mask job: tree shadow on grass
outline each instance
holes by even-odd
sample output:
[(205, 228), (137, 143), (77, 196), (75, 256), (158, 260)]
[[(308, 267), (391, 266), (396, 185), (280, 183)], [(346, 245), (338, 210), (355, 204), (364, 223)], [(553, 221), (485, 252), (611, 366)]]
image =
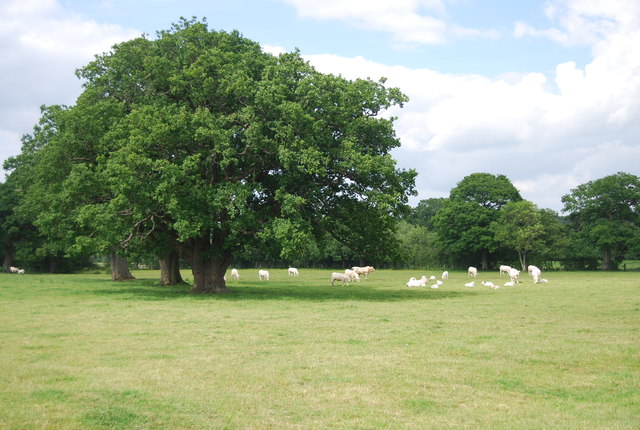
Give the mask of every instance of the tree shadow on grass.
[(440, 289), (395, 287), (376, 285), (327, 286), (309, 285), (304, 286), (273, 282), (245, 282), (228, 285), (229, 291), (223, 294), (194, 294), (190, 292), (191, 285), (187, 284), (172, 286), (160, 286), (157, 282), (148, 280), (136, 280), (116, 283), (109, 281), (97, 288), (83, 291), (95, 295), (109, 296), (120, 299), (155, 300), (169, 300), (182, 299), (220, 301), (252, 301), (275, 300), (314, 301), (320, 302), (337, 301), (359, 301), (386, 302), (451, 299), (479, 294), (474, 291), (452, 291), (445, 288)]

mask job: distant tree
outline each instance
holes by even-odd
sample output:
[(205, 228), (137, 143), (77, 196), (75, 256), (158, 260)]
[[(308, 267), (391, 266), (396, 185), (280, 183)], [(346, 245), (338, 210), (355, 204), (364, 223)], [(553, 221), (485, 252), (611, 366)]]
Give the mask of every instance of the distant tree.
[(491, 223), (491, 228), (494, 234), (495, 240), (502, 245), (515, 250), (518, 254), (521, 267), (523, 271), (527, 269), (526, 259), (529, 252), (542, 249), (544, 234), (544, 227), (540, 213), (534, 204), (525, 200), (511, 201), (504, 205), (499, 212), (497, 219)]
[(407, 221), (415, 225), (425, 227), (430, 230), (434, 229), (432, 221), (433, 216), (445, 205), (448, 199), (446, 198), (430, 198), (421, 200), (410, 212), (406, 217)]
[(613, 270), (621, 262), (626, 251), (632, 247), (632, 243), (640, 236), (640, 211), (639, 207), (640, 197), (640, 180), (637, 176), (621, 172), (577, 186), (561, 199), (564, 204), (563, 212), (567, 212), (573, 227), (583, 242), (598, 250), (602, 257), (602, 269), (607, 270)]
[(436, 234), (426, 227), (419, 225), (414, 225), (405, 221), (400, 221), (397, 235), (400, 245), (400, 249), (396, 261), (392, 262), (396, 268), (429, 268), (437, 266), (441, 261), (440, 255), (435, 245)]
[(493, 210), (481, 206), (474, 202), (451, 200), (433, 217), (433, 222), (437, 235), (437, 246), (446, 253), (454, 257), (459, 263), (476, 265), (479, 259), (485, 271), (489, 265), (489, 252), (494, 250), (496, 246), (491, 229), (489, 227), (494, 217)]
[(540, 237), (541, 241), (541, 247), (532, 251), (531, 256), (541, 268), (546, 267), (551, 268), (554, 261), (562, 262), (567, 260), (571, 244), (571, 237), (567, 222), (555, 211), (550, 209), (539, 209), (540, 221), (543, 227), (543, 231)]
[(487, 173), (473, 173), (466, 177), (453, 188), (450, 193), (450, 199), (461, 201), (474, 202), (487, 209), (499, 210), (503, 206), (512, 201), (518, 201), (523, 200), (519, 192), (505, 175), (494, 175)]
[(474, 173), (464, 178), (451, 190), (449, 198), (433, 217), (432, 222), (438, 235), (438, 244), (443, 250), (458, 258), (460, 262), (477, 264), (478, 259), (483, 270), (487, 270), (489, 266), (490, 253), (496, 251), (499, 246), (490, 227), (491, 223), (497, 219), (500, 209), (509, 202), (522, 200), (518, 191), (504, 175), (493, 175), (486, 173)]
[(601, 252), (595, 247), (591, 241), (580, 232), (574, 230), (570, 230), (569, 238), (570, 237), (568, 249), (563, 261), (564, 268), (568, 270), (597, 270), (602, 267), (601, 261), (602, 257)]

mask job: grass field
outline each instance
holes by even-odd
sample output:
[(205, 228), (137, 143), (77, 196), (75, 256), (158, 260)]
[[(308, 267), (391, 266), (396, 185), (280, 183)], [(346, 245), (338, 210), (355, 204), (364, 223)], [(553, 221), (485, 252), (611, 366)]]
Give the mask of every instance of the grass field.
[[(636, 429), (640, 427), (640, 274), (636, 272), (602, 273), (556, 272), (544, 274), (550, 283), (535, 286), (529, 279), (509, 289), (465, 288), (466, 274), (454, 271), (441, 289), (404, 287), (408, 277), (432, 273), (379, 270), (358, 285), (329, 287), (329, 270), (300, 270), (300, 278), (288, 278), (284, 269), (272, 269), (270, 282), (258, 282), (256, 270), (240, 270), (241, 280), (229, 282), (232, 293), (211, 297), (189, 295), (187, 287), (157, 287), (158, 271), (133, 272), (139, 280), (123, 283), (111, 282), (107, 275), (0, 275), (0, 429), (8, 429), (526, 429)], [(478, 280), (500, 281), (497, 273), (480, 273)]]

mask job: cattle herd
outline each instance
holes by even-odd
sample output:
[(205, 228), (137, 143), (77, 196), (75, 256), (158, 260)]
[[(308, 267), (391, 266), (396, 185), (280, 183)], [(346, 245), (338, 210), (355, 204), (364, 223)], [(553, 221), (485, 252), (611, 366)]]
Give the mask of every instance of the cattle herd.
[[(330, 283), (332, 287), (337, 280), (343, 285), (347, 284), (353, 281), (358, 282), (361, 280), (360, 276), (362, 275), (368, 280), (368, 275), (375, 271), (374, 266), (365, 266), (363, 267), (355, 266), (350, 269), (345, 269), (344, 273), (334, 272), (331, 274)], [(270, 278), (270, 274), (268, 270), (260, 269), (258, 272), (258, 279), (262, 281), (264, 280), (268, 281)], [(289, 267), (287, 271), (288, 276), (292, 276), (296, 277), (299, 276), (299, 272), (297, 268), (293, 267)], [(231, 271), (231, 278), (235, 280), (240, 280), (240, 276), (239, 272), (235, 267)]]
[[(412, 276), (406, 284), (407, 287), (424, 287), (428, 285), (429, 281), (436, 281), (429, 286), (432, 288), (438, 288), (443, 285), (445, 280), (449, 279), (449, 273), (446, 271), (441, 274), (441, 279), (439, 280), (433, 275), (428, 278), (425, 276), (419, 279)], [(503, 286), (508, 287), (512, 287), (519, 283), (520, 271), (507, 265), (501, 265), (499, 268), (499, 276), (506, 275), (510, 277), (510, 280), (505, 282)], [(529, 264), (528, 269), (528, 273), (532, 276), (534, 283), (547, 283), (548, 281), (541, 277), (542, 271), (537, 267)], [(478, 268), (471, 266), (467, 270), (468, 277), (477, 278), (478, 274)], [(479, 284), (495, 290), (501, 286), (490, 281), (483, 281)], [(477, 281), (473, 280), (464, 284), (465, 287), (475, 287)]]
[[(345, 285), (351, 282), (360, 282), (362, 274), (366, 280), (370, 274), (376, 270), (373, 266), (365, 266), (363, 267), (355, 266), (350, 269), (345, 269), (344, 273), (340, 272), (331, 272), (330, 285), (334, 286), (336, 282)], [(440, 288), (449, 277), (449, 271), (443, 271), (439, 279), (434, 275), (429, 276), (423, 275), (421, 278), (411, 277), (405, 285), (408, 287), (424, 287), (429, 286), (435, 289)], [(507, 265), (501, 265), (499, 268), (499, 276), (506, 275), (511, 279), (502, 285), (508, 287), (512, 287), (520, 282), (520, 271)], [(532, 276), (534, 283), (547, 283), (548, 281), (541, 277), (542, 271), (537, 267), (529, 264), (528, 269), (528, 273)], [(495, 290), (500, 288), (500, 286), (490, 281), (483, 281), (479, 284)], [(259, 280), (269, 280), (269, 271), (261, 269), (258, 273)], [(468, 277), (477, 278), (478, 274), (478, 269), (474, 267), (469, 267), (467, 272)], [(299, 276), (299, 272), (297, 268), (291, 267), (287, 270), (288, 276)], [(234, 268), (231, 272), (232, 279), (240, 279), (238, 271)], [(464, 284), (465, 287), (475, 287), (477, 283), (473, 280)]]
[[(506, 275), (510, 277), (510, 280), (505, 282), (502, 286), (508, 287), (512, 287), (520, 282), (520, 271), (507, 265), (501, 265), (499, 268), (499, 276)], [(528, 273), (532, 276), (534, 283), (547, 283), (548, 281), (541, 277), (542, 272), (539, 268), (533, 265), (528, 265)], [(477, 278), (478, 274), (477, 268), (473, 267), (468, 267), (468, 277)], [(483, 281), (479, 284), (494, 289), (499, 289), (500, 286), (489, 281)], [(464, 284), (467, 287), (475, 287), (475, 280)]]
[[(362, 274), (367, 280), (369, 274), (373, 273), (376, 269), (372, 266), (355, 266), (350, 269), (345, 269), (344, 273), (336, 272), (331, 272), (330, 283), (333, 287), (336, 281), (344, 285), (354, 281), (360, 282)], [(429, 284), (430, 287), (435, 289), (444, 285), (444, 281), (449, 279), (449, 275), (448, 271), (444, 271), (438, 280), (434, 275), (429, 276), (423, 275), (421, 278), (411, 277), (406, 284), (407, 287), (425, 287)], [(501, 265), (499, 268), (499, 276), (506, 275), (511, 279), (502, 285), (508, 287), (514, 287), (519, 281), (520, 271), (507, 265)], [(534, 283), (548, 283), (547, 279), (541, 277), (542, 273), (540, 269), (533, 265), (528, 265), (528, 272), (532, 277)], [(270, 277), (269, 271), (262, 269), (258, 271), (258, 279), (268, 281)], [(477, 278), (479, 270), (475, 267), (469, 267), (467, 273), (469, 278)], [(500, 286), (490, 281), (483, 281), (479, 284), (494, 289), (499, 289)], [(289, 267), (287, 272), (289, 276), (299, 277), (299, 272), (297, 268)], [(20, 274), (24, 274), (26, 270), (11, 266), (8, 271), (11, 273)], [(231, 271), (231, 278), (235, 280), (240, 280), (240, 275), (238, 269), (234, 268)], [(475, 287), (477, 283), (473, 280), (464, 284), (465, 287)]]

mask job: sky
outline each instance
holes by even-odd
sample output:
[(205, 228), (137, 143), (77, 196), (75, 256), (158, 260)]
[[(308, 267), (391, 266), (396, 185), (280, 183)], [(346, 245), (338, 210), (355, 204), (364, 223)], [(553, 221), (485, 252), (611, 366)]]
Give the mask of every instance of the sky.
[(622, 171), (640, 176), (640, 0), (322, 0), (0, 0), (0, 162), (20, 152), (22, 135), (31, 133), (40, 116), (40, 105), (73, 104), (83, 88), (74, 71), (90, 62), (96, 55), (108, 52), (115, 43), (169, 29), (180, 17), (206, 19), (211, 30), (238, 31), (273, 54), (296, 50), (320, 72), (355, 78), (387, 79), (386, 86), (399, 88), (411, 99), (402, 109), (394, 107), (384, 115), (396, 117), (395, 130), (402, 145), (391, 152), (399, 168), (417, 170), (415, 205), (422, 199), (448, 196), (451, 189), (466, 176), (478, 172), (506, 175), (525, 198), (539, 207), (562, 211), (561, 197), (580, 184)]

